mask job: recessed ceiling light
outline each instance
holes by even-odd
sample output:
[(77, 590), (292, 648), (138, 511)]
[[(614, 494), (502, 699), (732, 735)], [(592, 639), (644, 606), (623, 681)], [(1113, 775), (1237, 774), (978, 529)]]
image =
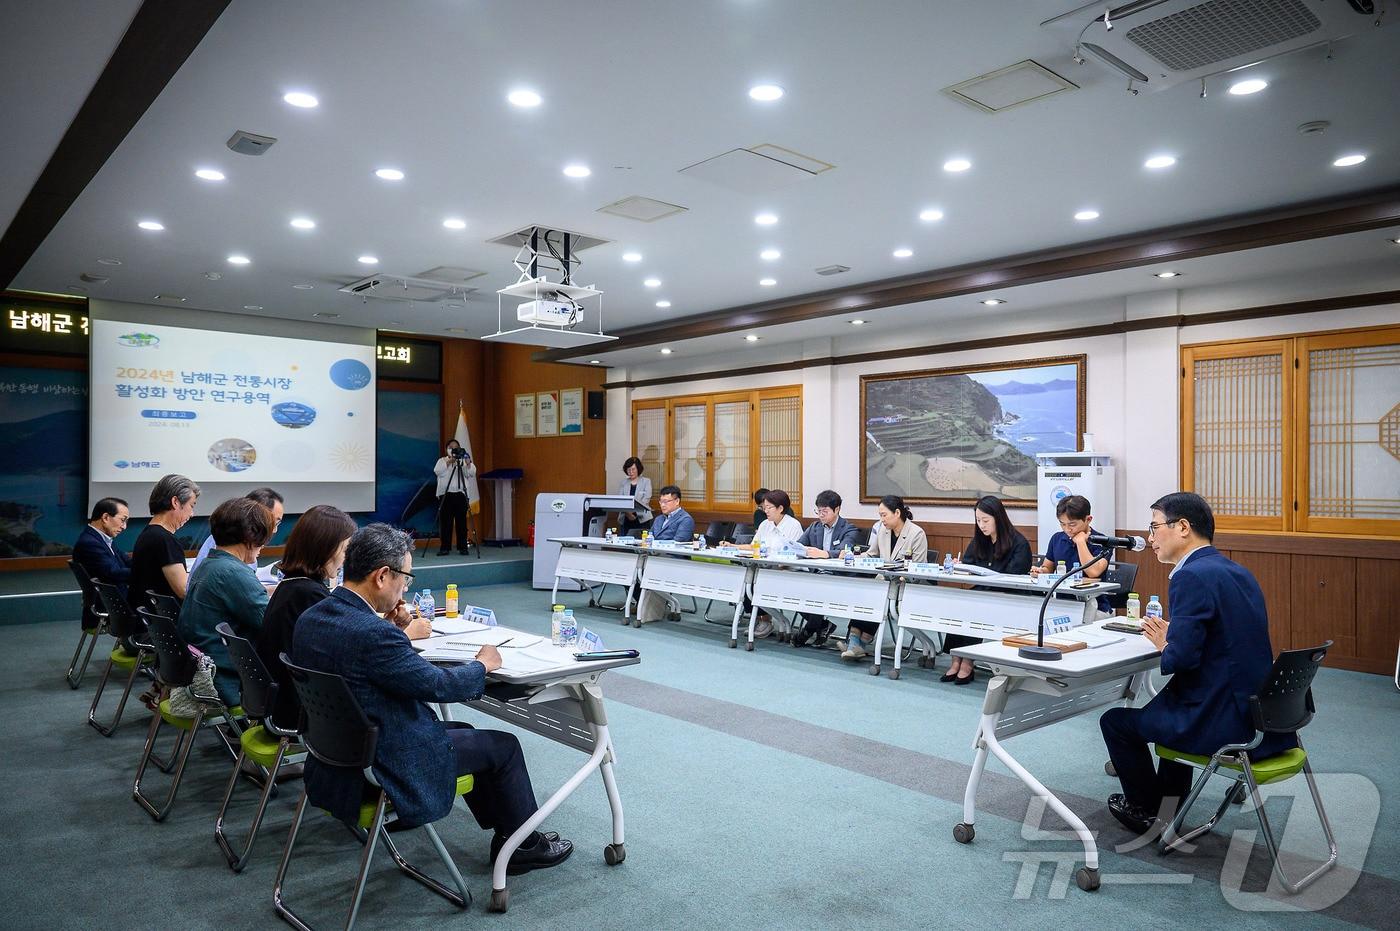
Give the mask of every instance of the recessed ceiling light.
[(203, 276), (207, 279), (213, 281), (221, 280), (223, 276), (222, 273), (210, 271), (209, 272), (205, 272)]
[(378, 258), (372, 255), (360, 255), (357, 260), (359, 263), (369, 265), (378, 264)]
[(252, 311), (256, 311), (264, 309), (263, 305), (248, 304), (250, 305), (243, 305), (243, 309)]
[(1364, 154), (1355, 153), (1346, 155), (1335, 159), (1332, 164), (1336, 167), (1351, 167), (1362, 163), (1367, 160)]
[(152, 220), (144, 220), (137, 223), (139, 229), (150, 231), (163, 231), (165, 228), (162, 223)]
[(310, 230), (316, 228), (316, 223), (311, 219), (303, 217), (292, 218), (289, 225), (295, 229), (304, 230)]
[(465, 334), (468, 331), (464, 328), (456, 327), (452, 327), (450, 328), (446, 328), (444, 332)]
[(1079, 210), (1074, 215), (1074, 219), (1081, 221), (1089, 221), (1097, 219), (1100, 215), (1098, 211), (1091, 209)]
[(655, 307), (663, 309), (670, 308), (672, 305), (669, 300), (660, 300), (655, 303)]
[(122, 261), (114, 258), (100, 258), (97, 260), (98, 264), (113, 266), (118, 266), (122, 265)]
[(587, 166), (579, 164), (572, 164), (567, 166), (563, 169), (563, 173), (568, 177), (577, 179), (589, 177), (591, 175), (591, 171)]
[(863, 319), (856, 318), (850, 321), (851, 325), (856, 326), (862, 326), (867, 322)]
[(921, 211), (919, 215), (919, 219), (924, 222), (935, 222), (944, 218), (944, 212), (935, 208), (930, 208)]
[(290, 105), (300, 108), (313, 108), (317, 107), (319, 102), (317, 98), (311, 94), (303, 92), (290, 92), (283, 95), (283, 100)]
[(898, 248), (892, 252), (893, 257), (902, 259), (911, 257), (913, 253), (912, 249), (906, 248)]
[(766, 84), (752, 86), (748, 93), (751, 98), (757, 101), (766, 102), (776, 101), (782, 97), (785, 93), (782, 87), (776, 85)]
[(459, 218), (447, 218), (442, 221), (443, 227), (452, 230), (462, 230), (466, 228), (466, 222)]
[(223, 172), (215, 169), (207, 168), (197, 169), (195, 173), (197, 178), (208, 181), (223, 181), (226, 177)]
[(972, 163), (968, 160), (964, 158), (956, 158), (946, 161), (943, 166), (943, 169), (948, 172), (958, 173), (966, 171), (972, 167)]
[(291, 286), (297, 290), (311, 290), (315, 287), (313, 285), (305, 284), (298, 284)]
[(627, 252), (622, 255), (622, 260), (629, 262), (637, 262), (641, 261), (643, 257), (641, 253), (635, 252)]
[(593, 360), (589, 360), (589, 364), (601, 364), (601, 360), (595, 359), (591, 359)]
[(668, 355), (672, 353), (672, 349), (668, 347), (663, 347), (659, 352), (664, 355)]
[(1148, 158), (1144, 163), (1144, 167), (1150, 169), (1163, 169), (1173, 166), (1177, 161), (1175, 157), (1170, 155), (1158, 155)]
[(643, 281), (644, 287), (653, 288), (659, 287), (662, 283), (659, 278), (648, 278)]
[(770, 226), (778, 223), (778, 215), (766, 212), (758, 214), (754, 218), (754, 222), (759, 225), (766, 226)]
[(766, 261), (773, 261), (778, 259), (782, 256), (780, 250), (771, 248), (761, 251), (760, 258)]
[(227, 261), (228, 263), (241, 266), (250, 264), (250, 259), (246, 256), (239, 254), (232, 254), (227, 257)]
[(747, 334), (744, 339), (748, 342), (756, 342), (761, 338), (755, 334)]
[(380, 168), (375, 170), (375, 175), (383, 180), (392, 181), (399, 181), (404, 179), (405, 175), (403, 171), (395, 168)]
[(1229, 93), (1233, 95), (1240, 96), (1251, 95), (1259, 92), (1267, 88), (1268, 83), (1261, 79), (1247, 79), (1236, 82), (1229, 89)]
[(989, 298), (981, 301), (984, 306), (998, 306), (1007, 303), (1004, 299)]
[(760, 286), (769, 287), (776, 285), (777, 283), (776, 279), (769, 277), (762, 279), (758, 282)]
[(334, 319), (341, 317), (340, 313), (325, 312), (313, 312), (312, 316), (317, 318)]
[(1169, 279), (1177, 277), (1182, 273), (1174, 271), (1163, 271), (1154, 274), (1154, 277), (1161, 279)]
[(170, 302), (182, 303), (187, 301), (187, 297), (162, 293), (154, 295), (154, 299)]
[(1392, 238), (1387, 240), (1393, 244), (1400, 245), (1400, 237)]
[(538, 106), (542, 103), (542, 97), (537, 93), (531, 90), (525, 89), (518, 89), (510, 92), (507, 96), (507, 99), (512, 105), (523, 108), (530, 108)]

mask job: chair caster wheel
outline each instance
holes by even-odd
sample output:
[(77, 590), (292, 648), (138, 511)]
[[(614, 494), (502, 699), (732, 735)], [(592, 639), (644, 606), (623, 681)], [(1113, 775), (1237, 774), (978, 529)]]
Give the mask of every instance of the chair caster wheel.
[(967, 844), (971, 843), (975, 836), (975, 829), (974, 825), (965, 823), (959, 823), (954, 826), (953, 835), (955, 841), (961, 844)]
[(1076, 871), (1075, 876), (1075, 880), (1077, 885), (1081, 890), (1089, 892), (1095, 891), (1099, 889), (1101, 884), (1099, 870), (1085, 867)]
[(612, 866), (622, 863), (626, 857), (625, 844), (610, 844), (604, 847), (604, 859), (607, 865)]
[(729, 642), (729, 647), (732, 649), (737, 647), (737, 640), (732, 638)]
[(892, 680), (898, 680), (900, 677), (901, 671), (899, 668), (895, 668), (890, 671), (889, 676)]
[(643, 623), (637, 618), (632, 620), (631, 624), (633, 628), (640, 629)]
[(508, 890), (494, 890), (493, 888), (488, 911), (502, 913), (507, 912), (509, 895)]
[(746, 651), (752, 652), (755, 645), (753, 641), (747, 641), (745, 647)]
[(1107, 775), (1112, 776), (1117, 776), (1117, 771), (1112, 761), (1106, 761), (1104, 765), (1104, 770)]
[(878, 665), (870, 667), (869, 671), (869, 675), (878, 677), (881, 673), (881, 668)]

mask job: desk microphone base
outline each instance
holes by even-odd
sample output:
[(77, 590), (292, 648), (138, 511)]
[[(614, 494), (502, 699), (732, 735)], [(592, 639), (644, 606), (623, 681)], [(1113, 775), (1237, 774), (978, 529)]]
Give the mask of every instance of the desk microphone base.
[(1052, 646), (1039, 646), (1029, 645), (1018, 648), (1018, 657), (1044, 661), (1060, 661), (1063, 657), (1063, 653), (1059, 648)]

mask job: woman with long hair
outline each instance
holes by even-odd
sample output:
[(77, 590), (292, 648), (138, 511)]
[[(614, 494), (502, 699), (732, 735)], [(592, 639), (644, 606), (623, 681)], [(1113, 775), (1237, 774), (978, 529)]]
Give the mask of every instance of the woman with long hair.
[[(1029, 573), (1032, 559), (1029, 543), (1023, 535), (1013, 527), (1004, 505), (996, 496), (987, 495), (977, 501), (974, 508), (974, 533), (960, 561), (986, 568), (998, 573), (1019, 575)], [(951, 661), (949, 672), (942, 677), (941, 681), (965, 685), (974, 681), (974, 665), (971, 660), (954, 656)], [(951, 634), (944, 637), (944, 649), (950, 652), (956, 647), (972, 645), (981, 642), (978, 638)]]

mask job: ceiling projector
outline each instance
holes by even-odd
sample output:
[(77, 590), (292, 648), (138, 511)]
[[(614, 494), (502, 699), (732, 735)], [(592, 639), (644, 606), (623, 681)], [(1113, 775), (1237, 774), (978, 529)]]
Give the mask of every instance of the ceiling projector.
[(578, 322), (581, 315), (581, 309), (576, 303), (566, 300), (537, 299), (522, 303), (517, 306), (517, 320), (524, 323), (555, 326), (571, 326)]

